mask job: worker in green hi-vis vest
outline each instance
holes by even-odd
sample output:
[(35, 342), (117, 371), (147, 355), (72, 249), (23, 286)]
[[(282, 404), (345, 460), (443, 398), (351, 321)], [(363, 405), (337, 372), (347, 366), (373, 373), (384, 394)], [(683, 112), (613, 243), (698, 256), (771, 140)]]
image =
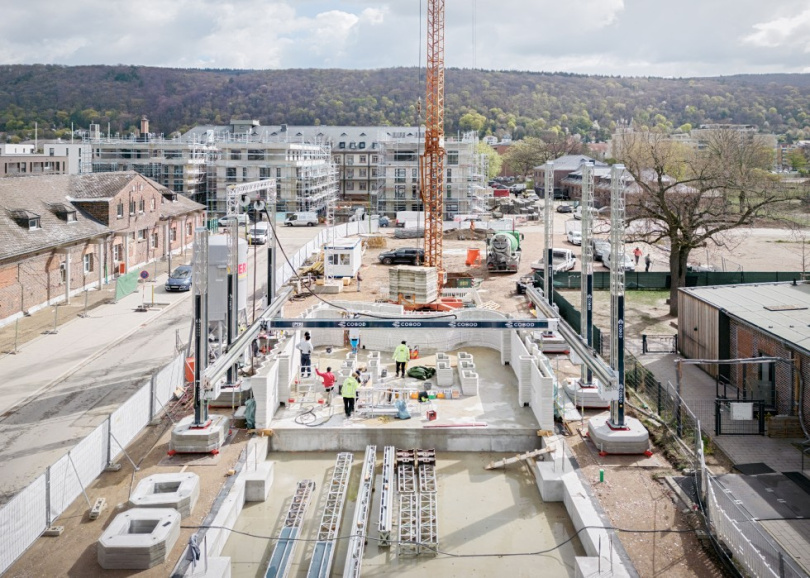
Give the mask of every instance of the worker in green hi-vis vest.
[(396, 376), (405, 377), (405, 369), (407, 361), (410, 359), (410, 351), (404, 340), (395, 349), (392, 357), (396, 363)]
[(352, 375), (348, 376), (344, 381), (341, 387), (341, 394), (343, 398), (345, 414), (348, 419), (352, 414), (354, 412), (355, 400), (359, 383), (360, 371), (355, 371)]

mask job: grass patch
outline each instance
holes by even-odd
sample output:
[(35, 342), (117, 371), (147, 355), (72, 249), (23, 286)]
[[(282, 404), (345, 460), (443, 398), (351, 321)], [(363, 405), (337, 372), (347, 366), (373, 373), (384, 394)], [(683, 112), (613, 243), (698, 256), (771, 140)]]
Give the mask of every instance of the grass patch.
[(663, 306), (670, 295), (669, 290), (645, 290), (643, 291), (626, 291), (625, 295), (626, 305), (633, 306)]

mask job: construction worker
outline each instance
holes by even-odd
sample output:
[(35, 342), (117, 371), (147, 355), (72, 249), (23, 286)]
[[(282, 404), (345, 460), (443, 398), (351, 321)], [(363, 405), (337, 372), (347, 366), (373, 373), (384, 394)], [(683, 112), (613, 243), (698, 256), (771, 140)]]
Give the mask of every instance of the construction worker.
[(300, 369), (301, 377), (309, 378), (311, 374), (311, 355), (313, 350), (313, 346), (311, 340), (311, 336), (309, 332), (305, 332), (304, 341), (299, 342), (296, 347), (300, 350)]
[(332, 367), (327, 367), (325, 372), (320, 372), (316, 366), (315, 373), (323, 379), (323, 383), (326, 401), (327, 405), (331, 405), (331, 400), (332, 394), (336, 380), (336, 376), (332, 372)]
[(394, 351), (392, 358), (396, 363), (396, 376), (405, 378), (405, 370), (407, 362), (410, 358), (410, 351), (406, 344), (405, 339), (399, 344)]
[(341, 394), (343, 399), (346, 418), (350, 418), (354, 411), (355, 401), (359, 384), (360, 371), (355, 371), (345, 379), (341, 387)]

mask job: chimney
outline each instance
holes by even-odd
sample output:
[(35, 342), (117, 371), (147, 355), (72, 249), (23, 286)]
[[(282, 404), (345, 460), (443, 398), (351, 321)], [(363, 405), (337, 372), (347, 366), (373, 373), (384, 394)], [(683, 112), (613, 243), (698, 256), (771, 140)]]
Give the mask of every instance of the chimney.
[(148, 137), (149, 131), (149, 121), (147, 117), (143, 115), (140, 122), (140, 129), (141, 137)]

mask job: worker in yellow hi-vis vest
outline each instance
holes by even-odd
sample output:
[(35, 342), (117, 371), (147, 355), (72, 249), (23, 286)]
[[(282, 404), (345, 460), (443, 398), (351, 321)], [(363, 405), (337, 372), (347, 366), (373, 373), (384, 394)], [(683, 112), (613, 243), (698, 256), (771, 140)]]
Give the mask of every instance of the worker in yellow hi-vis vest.
[(406, 344), (406, 341), (403, 340), (400, 345), (398, 345), (394, 351), (392, 358), (396, 363), (396, 373), (397, 377), (405, 377), (405, 370), (407, 362), (410, 358), (410, 351)]
[(348, 419), (354, 413), (355, 401), (359, 384), (360, 371), (355, 371), (352, 375), (348, 376), (344, 381), (341, 387), (341, 394), (343, 398), (345, 414)]

